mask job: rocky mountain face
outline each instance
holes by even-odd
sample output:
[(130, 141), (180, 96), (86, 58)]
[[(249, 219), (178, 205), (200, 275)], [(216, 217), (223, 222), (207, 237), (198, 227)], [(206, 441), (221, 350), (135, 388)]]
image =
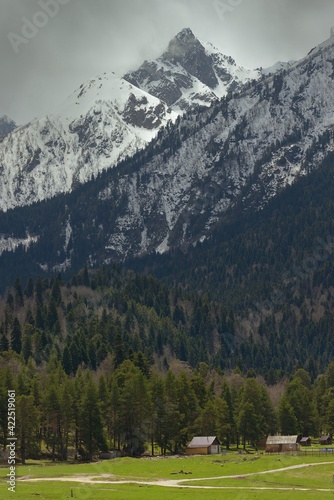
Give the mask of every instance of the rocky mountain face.
[(64, 103), (48, 114), (21, 127), (0, 144), (0, 173), (3, 181), (0, 186), (0, 210), (6, 210), (50, 198), (60, 193), (70, 192), (80, 183), (85, 183), (100, 172), (113, 167), (126, 158), (132, 157), (137, 151), (145, 147), (169, 121), (174, 122), (184, 111), (196, 106), (207, 106), (244, 82), (259, 76), (259, 72), (246, 70), (237, 66), (233, 60), (221, 54), (209, 44), (201, 44), (190, 30), (184, 30), (170, 42), (168, 49), (157, 61), (145, 62), (140, 69), (122, 78), (112, 73), (105, 73), (80, 86)]
[[(31, 259), (37, 267), (55, 271), (81, 266), (87, 261), (92, 265), (124, 260), (154, 251), (163, 253), (171, 248), (184, 247), (206, 239), (229, 211), (234, 210), (242, 218), (244, 211), (260, 211), (277, 193), (314, 170), (333, 149), (334, 105), (334, 81), (333, 77), (334, 41), (332, 37), (311, 51), (305, 58), (282, 71), (245, 84), (238, 92), (214, 103), (210, 107), (192, 109), (160, 130), (149, 147), (88, 184), (79, 186), (72, 194), (54, 199), (40, 207), (11, 211), (0, 218), (2, 230), (0, 250), (24, 248), (24, 259)], [(146, 124), (148, 134), (155, 119), (163, 121), (168, 113), (167, 104), (128, 82), (121, 80), (126, 91), (111, 108), (104, 99), (93, 107), (83, 107), (81, 98), (89, 94), (90, 88), (85, 86), (72, 96), (72, 110), (80, 103), (83, 110), (79, 119), (67, 112), (58, 114), (58, 123), (67, 131), (62, 140), (45, 118), (43, 129), (39, 122), (34, 126), (48, 135), (49, 159), (53, 162), (56, 150), (71, 165), (81, 181), (92, 163), (103, 162), (107, 150), (120, 147), (116, 134), (105, 150), (102, 142), (106, 139), (105, 117), (120, 116), (117, 131), (124, 129), (129, 111), (132, 130), (134, 119)], [(9, 136), (10, 141), (16, 140), (22, 155), (26, 154), (26, 142), (18, 142), (19, 134), (33, 134), (31, 124)], [(30, 171), (40, 168), (41, 158), (46, 158), (42, 144), (31, 141), (40, 151)], [(59, 177), (67, 173), (60, 162), (55, 161), (55, 171)], [(179, 56), (173, 44), (167, 59)], [(91, 82), (95, 93), (104, 81)], [(147, 121), (146, 108), (152, 109), (152, 118)], [(76, 155), (83, 155), (80, 172)], [(206, 82), (215, 85), (213, 72)], [(197, 66), (189, 57), (188, 69)], [(69, 137), (76, 137), (69, 149)], [(109, 132), (113, 130), (114, 121), (109, 123)], [(93, 133), (100, 122), (99, 134)], [(135, 98), (128, 98), (130, 89)], [(68, 191), (72, 187), (69, 175)], [(193, 42), (202, 56), (203, 51)], [(140, 106), (145, 107), (145, 114), (141, 112)], [(14, 199), (21, 199), (16, 192)], [(51, 140), (58, 146), (54, 149)]]
[(145, 61), (138, 70), (125, 75), (125, 79), (134, 85), (166, 102), (172, 109), (179, 113), (195, 106), (208, 106), (225, 96), (228, 91), (236, 90), (247, 81), (260, 78), (261, 74), (259, 70), (248, 70), (237, 65), (233, 59), (222, 54), (209, 43), (199, 41), (194, 35), (190, 29), (184, 29), (176, 37), (172, 39), (166, 51), (157, 60)]
[(244, 70), (236, 66), (233, 60), (224, 56), (207, 44), (207, 49), (198, 41), (190, 30), (184, 30), (171, 41), (167, 50), (157, 61), (145, 62), (139, 70), (122, 78), (112, 73), (105, 73), (82, 85), (59, 107), (52, 112), (21, 127), (0, 144), (0, 210), (6, 210), (52, 197), (60, 193), (70, 192), (80, 183), (86, 182), (103, 170), (113, 167), (146, 146), (169, 121), (174, 122), (178, 116), (195, 105), (207, 106), (227, 92), (228, 88), (258, 76), (258, 72)]
[(103, 170), (112, 167), (145, 146), (153, 139), (160, 128), (168, 123), (172, 116), (167, 105), (155, 97), (144, 92), (112, 73), (106, 73), (80, 86), (59, 108), (53, 112), (24, 126), (20, 127), (12, 134), (4, 139), (0, 145), (0, 172), (3, 181), (0, 186), (0, 208), (4, 210), (33, 203), (37, 201), (50, 198), (59, 193), (71, 191), (79, 183), (85, 182)]
[(302, 60), (296, 63), (287, 70), (250, 84), (239, 93), (212, 106), (209, 110), (188, 114), (173, 128), (165, 131), (158, 140), (155, 154), (132, 171), (124, 173), (120, 170), (116, 178), (111, 178), (98, 193), (96, 202), (114, 213), (112, 222), (108, 221), (108, 225), (102, 224), (105, 258), (120, 260), (153, 251), (164, 252), (170, 248), (188, 245), (206, 238), (228, 210), (238, 207), (241, 215), (246, 210), (259, 210), (279, 192), (317, 167), (329, 151), (333, 151), (334, 103), (334, 83), (333, 78), (334, 40), (330, 39), (318, 47)]
[(7, 116), (3, 115), (0, 119), (0, 141), (6, 136), (16, 129), (17, 127), (16, 123)]

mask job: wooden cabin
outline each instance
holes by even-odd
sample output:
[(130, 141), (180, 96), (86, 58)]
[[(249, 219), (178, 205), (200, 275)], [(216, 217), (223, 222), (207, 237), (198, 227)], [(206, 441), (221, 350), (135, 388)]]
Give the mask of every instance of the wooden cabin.
[(268, 436), (266, 443), (266, 453), (275, 453), (288, 452), (299, 451), (300, 447), (298, 442), (298, 438), (297, 434), (292, 436)]
[(310, 437), (302, 437), (300, 441), (300, 445), (303, 446), (311, 446), (312, 442)]
[(332, 436), (330, 435), (322, 435), (319, 440), (320, 445), (331, 445), (332, 443)]
[(216, 436), (195, 436), (189, 444), (186, 449), (186, 454), (189, 455), (201, 454), (202, 455), (215, 454), (219, 454), (221, 450), (221, 444), (219, 440)]

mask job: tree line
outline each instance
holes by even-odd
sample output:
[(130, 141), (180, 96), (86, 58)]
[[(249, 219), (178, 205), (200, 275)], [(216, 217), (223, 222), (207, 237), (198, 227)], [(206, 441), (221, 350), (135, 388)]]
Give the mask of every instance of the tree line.
[(164, 376), (126, 359), (115, 369), (111, 360), (98, 373), (80, 367), (75, 376), (66, 374), (54, 349), (47, 364), (39, 370), (31, 357), (26, 365), (19, 356), (12, 356), (10, 360), (2, 355), (0, 373), (0, 441), (5, 450), (8, 435), (7, 422), (7, 390), (16, 390), (16, 425), (17, 451), (23, 464), (29, 458), (47, 457), (53, 460), (83, 459), (90, 460), (100, 451), (119, 450), (130, 456), (138, 456), (146, 450), (153, 454), (181, 453), (194, 435), (216, 435), (227, 448), (233, 445), (244, 448), (249, 442), (256, 448), (256, 443), (266, 435), (276, 433), (318, 436), (322, 433), (334, 433), (334, 363), (330, 364), (325, 374), (312, 384), (308, 373), (303, 369), (298, 369), (287, 383), (277, 408), (272, 404), (268, 388), (253, 377), (243, 377), (237, 373), (224, 377), (210, 379), (209, 366), (203, 363), (195, 371), (182, 371), (177, 375), (168, 369)]
[[(273, 433), (314, 435), (333, 432), (334, 418), (334, 363), (330, 363), (322, 375), (314, 369), (305, 370), (296, 364), (291, 372), (273, 369), (264, 356), (260, 363), (259, 348), (253, 340), (238, 343), (235, 313), (222, 304), (211, 300), (207, 294), (192, 294), (178, 288), (170, 289), (151, 276), (144, 276), (113, 266), (92, 272), (86, 267), (65, 284), (61, 277), (29, 279), (24, 288), (18, 278), (0, 302), (0, 358), (1, 442), (5, 448), (7, 436), (7, 391), (15, 389), (17, 398), (17, 418), (18, 448), (22, 461), (47, 455), (53, 459), (65, 460), (74, 455), (89, 460), (99, 451), (117, 449), (133, 455), (142, 453), (145, 448), (163, 453), (182, 451), (194, 434), (217, 435), (225, 445), (245, 446), (249, 442), (256, 443), (262, 436)], [(282, 397), (274, 405), (271, 396), (276, 379), (287, 380)], [(268, 323), (263, 326), (263, 337), (269, 331), (270, 349), (283, 340), (275, 336)], [(249, 367), (254, 357), (259, 361)]]

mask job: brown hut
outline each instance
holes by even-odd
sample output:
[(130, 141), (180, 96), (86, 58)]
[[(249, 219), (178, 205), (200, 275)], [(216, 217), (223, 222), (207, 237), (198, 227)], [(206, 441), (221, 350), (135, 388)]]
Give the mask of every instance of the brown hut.
[(198, 436), (194, 437), (187, 447), (186, 450), (186, 454), (188, 455), (203, 454), (201, 455), (216, 454), (220, 454), (220, 448), (221, 444), (219, 440), (216, 436)]
[(310, 437), (302, 437), (300, 441), (300, 445), (303, 446), (311, 446), (312, 442)]
[(300, 449), (299, 443), (297, 442), (298, 436), (294, 435), (292, 436), (268, 436), (266, 444), (266, 453), (288, 452), (297, 451)]
[(332, 443), (332, 437), (329, 435), (322, 435), (319, 440), (320, 445), (331, 445)]

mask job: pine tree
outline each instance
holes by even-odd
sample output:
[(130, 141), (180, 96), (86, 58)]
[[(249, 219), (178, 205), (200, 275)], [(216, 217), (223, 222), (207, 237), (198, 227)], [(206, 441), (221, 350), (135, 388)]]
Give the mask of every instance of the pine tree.
[(263, 436), (276, 431), (276, 415), (267, 390), (263, 387), (253, 378), (247, 378), (240, 390), (240, 402), (241, 406), (247, 402), (252, 404), (259, 419), (259, 425), (262, 431)]
[(43, 296), (44, 288), (43, 281), (41, 277), (38, 277), (35, 283), (35, 287), (34, 290), (36, 302), (42, 307), (43, 305)]
[(253, 404), (246, 401), (241, 406), (238, 413), (237, 420), (238, 430), (241, 436), (244, 449), (246, 448), (246, 441), (257, 442), (262, 436), (261, 422), (260, 420), (261, 416), (256, 411)]
[(324, 429), (326, 433), (334, 435), (334, 403), (333, 392), (331, 392), (330, 396), (326, 410), (325, 419), (325, 425)]
[(297, 419), (293, 408), (289, 402), (283, 397), (280, 402), (279, 407), (279, 421), (281, 433), (284, 435), (294, 435), (299, 433), (300, 431)]
[(110, 440), (112, 443), (114, 449), (120, 449), (121, 419), (120, 391), (119, 387), (117, 383), (116, 379), (113, 379), (111, 384), (110, 397), (110, 406), (111, 408), (110, 413), (111, 419)]
[(70, 352), (71, 361), (72, 367), (73, 372), (76, 372), (77, 369), (82, 360), (80, 353), (80, 352), (76, 343), (72, 341), (69, 348)]
[(30, 324), (28, 325), (34, 326), (35, 324), (34, 318), (32, 312), (30, 308), (27, 311), (25, 320), (25, 324)]
[(19, 354), (21, 353), (22, 345), (22, 336), (21, 327), (17, 317), (15, 317), (11, 331), (11, 349)]
[(122, 383), (120, 399), (122, 430), (125, 437), (125, 446), (128, 453), (132, 456), (138, 455), (144, 451), (143, 445), (146, 439), (149, 420), (148, 410), (149, 406), (149, 399), (147, 385), (147, 380), (140, 370), (132, 364), (128, 364), (129, 370), (125, 375), (124, 385)]
[(228, 404), (224, 399), (220, 398), (215, 398), (215, 405), (217, 409), (218, 414), (217, 425), (217, 433), (218, 437), (222, 443), (228, 444), (228, 440), (231, 435), (231, 424)]
[(87, 287), (91, 286), (90, 285), (90, 281), (88, 271), (87, 265), (85, 265), (83, 272), (83, 285)]
[(197, 401), (200, 407), (200, 408), (204, 408), (205, 405), (207, 401), (208, 397), (204, 377), (199, 374), (195, 373), (192, 377), (190, 381), (193, 389), (196, 396)]
[(166, 407), (165, 405), (166, 415), (166, 421), (169, 424), (164, 427), (164, 434), (163, 438), (164, 446), (164, 453), (166, 453), (167, 449), (171, 451), (177, 447), (178, 438), (180, 430), (180, 412), (178, 404), (177, 395), (177, 381), (175, 375), (169, 369), (164, 380), (164, 385), (166, 401)]
[(14, 310), (14, 298), (11, 292), (9, 291), (7, 292), (6, 305), (7, 307), (10, 312), (13, 312)]
[(60, 439), (59, 431), (61, 415), (58, 388), (51, 382), (46, 387), (44, 396), (43, 401), (44, 426), (45, 426), (44, 436), (46, 444), (48, 448), (51, 452), (51, 458), (54, 462), (56, 458), (56, 452), (58, 450)]
[(60, 460), (67, 460), (70, 433), (74, 415), (73, 408), (73, 402), (74, 398), (73, 393), (73, 387), (71, 379), (67, 378), (60, 389), (59, 396), (60, 417), (59, 442), (59, 450)]
[(149, 384), (149, 393), (151, 405), (150, 425), (151, 441), (151, 451), (154, 456), (154, 441), (160, 447), (162, 456), (166, 453), (166, 448), (167, 444), (165, 440), (167, 424), (166, 401), (166, 395), (163, 380), (155, 374), (151, 378)]
[(38, 437), (39, 423), (39, 415), (34, 403), (34, 399), (32, 395), (19, 395), (16, 400), (16, 420), (17, 424), (16, 431), (16, 435), (18, 439), (17, 444), (18, 450), (21, 456), (21, 462), (24, 466), (27, 457), (36, 458), (39, 451)]
[(45, 328), (45, 319), (43, 309), (39, 303), (38, 302), (36, 308), (35, 323), (36, 327), (42, 330)]
[(107, 431), (107, 435), (110, 437), (111, 432), (110, 411), (110, 393), (107, 384), (105, 376), (101, 374), (98, 381), (98, 396), (101, 409), (101, 413), (104, 427)]
[(27, 285), (25, 290), (25, 294), (27, 298), (32, 298), (33, 296), (34, 290), (34, 286), (32, 278), (30, 277), (27, 283)]
[(150, 366), (148, 360), (143, 354), (140, 350), (138, 353), (136, 353), (134, 361), (135, 366), (137, 366), (146, 378), (149, 378), (150, 374)]
[(14, 285), (15, 303), (16, 307), (23, 307), (24, 303), (24, 301), (21, 283), (19, 279), (17, 277)]
[(60, 283), (58, 279), (55, 279), (52, 286), (51, 292), (51, 296), (54, 300), (57, 306), (59, 306), (61, 302), (61, 292)]
[(100, 403), (98, 399), (98, 392), (91, 376), (89, 375), (82, 390), (83, 392), (80, 405), (80, 416), (79, 420), (80, 426), (80, 440), (86, 452), (87, 458), (92, 461), (94, 453), (100, 450), (106, 452), (107, 446), (104, 434)]
[(27, 363), (29, 359), (32, 354), (32, 336), (30, 332), (27, 332), (27, 328), (26, 327), (31, 325), (26, 325), (24, 335), (23, 333), (22, 340), (22, 352), (24, 360)]
[(62, 356), (62, 365), (64, 370), (67, 375), (70, 375), (73, 371), (72, 359), (69, 347), (66, 345), (64, 348)]
[(48, 329), (51, 332), (56, 324), (59, 323), (58, 313), (57, 309), (57, 305), (55, 300), (52, 296), (49, 302), (46, 321)]
[(230, 444), (235, 436), (236, 432), (236, 425), (234, 415), (234, 408), (231, 391), (225, 379), (222, 385), (221, 394), (221, 398), (226, 402), (228, 411), (228, 430), (226, 434), (226, 448), (229, 449)]
[(3, 352), (8, 351), (9, 347), (9, 342), (5, 333), (3, 333), (0, 338), (0, 352)]
[(176, 388), (177, 394), (177, 406), (179, 414), (179, 431), (175, 446), (176, 453), (179, 445), (185, 446), (189, 439), (190, 429), (192, 423), (198, 414), (198, 412), (196, 396), (192, 388), (190, 381), (185, 372), (181, 372), (177, 380)]
[(316, 423), (316, 415), (314, 403), (312, 396), (311, 389), (305, 386), (301, 379), (297, 375), (286, 387), (282, 399), (288, 402), (293, 409), (296, 418), (298, 422), (297, 432), (306, 436), (314, 434)]
[(326, 371), (326, 375), (327, 387), (329, 388), (334, 387), (334, 362), (330, 362)]
[(204, 436), (212, 436), (218, 434), (218, 421), (219, 415), (217, 406), (214, 400), (209, 399), (206, 404), (204, 408), (201, 410), (200, 414), (196, 420), (195, 423), (196, 434)]
[(117, 332), (115, 336), (114, 344), (115, 364), (116, 367), (120, 366), (126, 358), (126, 352), (124, 343), (120, 333)]

